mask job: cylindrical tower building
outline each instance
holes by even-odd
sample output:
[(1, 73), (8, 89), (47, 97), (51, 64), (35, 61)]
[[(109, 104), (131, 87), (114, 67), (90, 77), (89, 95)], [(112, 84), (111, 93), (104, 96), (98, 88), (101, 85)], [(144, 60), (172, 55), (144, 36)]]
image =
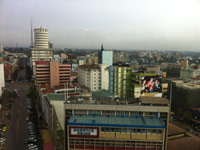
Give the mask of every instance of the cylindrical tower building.
[(37, 48), (49, 48), (48, 39), (48, 29), (44, 29), (41, 27), (39, 28), (35, 28), (34, 31), (34, 47)]

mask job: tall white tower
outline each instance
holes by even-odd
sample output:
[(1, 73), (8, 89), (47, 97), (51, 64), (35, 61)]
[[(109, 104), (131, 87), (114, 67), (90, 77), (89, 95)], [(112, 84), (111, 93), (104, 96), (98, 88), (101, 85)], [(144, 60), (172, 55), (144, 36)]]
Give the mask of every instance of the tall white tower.
[(0, 52), (1, 54), (4, 50), (2, 45), (0, 45)]
[(41, 27), (39, 28), (35, 28), (34, 31), (34, 48), (49, 48), (48, 39), (48, 29), (44, 29)]

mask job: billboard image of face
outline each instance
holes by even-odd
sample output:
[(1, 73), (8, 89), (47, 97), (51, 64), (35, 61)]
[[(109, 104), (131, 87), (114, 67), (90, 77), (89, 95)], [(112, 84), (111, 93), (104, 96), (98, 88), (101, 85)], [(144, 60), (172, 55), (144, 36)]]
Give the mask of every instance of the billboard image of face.
[(162, 81), (162, 77), (158, 76), (145, 76), (147, 77), (142, 77), (141, 88), (141, 94), (147, 93), (151, 93), (155, 92), (158, 93), (162, 93), (162, 87), (161, 85)]

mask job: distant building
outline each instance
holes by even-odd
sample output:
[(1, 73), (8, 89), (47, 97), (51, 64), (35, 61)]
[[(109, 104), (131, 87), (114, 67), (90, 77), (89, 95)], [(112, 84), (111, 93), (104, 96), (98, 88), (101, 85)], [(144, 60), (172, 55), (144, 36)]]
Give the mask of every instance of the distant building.
[(70, 81), (70, 75), (71, 65), (65, 64), (59, 64), (59, 62), (54, 61), (50, 62), (46, 61), (36, 61), (36, 76), (35, 80), (36, 86), (38, 86), (44, 84), (49, 84), (52, 89), (54, 86), (58, 86), (68, 82)]
[(35, 28), (34, 31), (34, 47), (37, 48), (49, 48), (48, 33), (48, 29), (45, 29), (41, 27), (39, 28)]
[(180, 72), (180, 79), (184, 80), (185, 81), (190, 81), (194, 79), (192, 78), (199, 77), (200, 77), (200, 69), (186, 68), (182, 68)]
[(99, 65), (81, 65), (83, 66), (79, 66), (78, 71), (78, 83), (80, 86), (84, 86), (85, 87), (90, 91), (97, 91), (101, 89), (101, 71)]
[(0, 64), (0, 73), (1, 71), (0, 76), (0, 96), (2, 96), (3, 89), (1, 88), (5, 87), (5, 83), (4, 72), (4, 64)]
[(109, 69), (109, 92), (113, 94), (114, 94), (114, 90), (115, 80), (115, 66), (110, 66)]
[(14, 66), (12, 64), (6, 63), (5, 65), (4, 63), (4, 67), (5, 79), (6, 81), (10, 81), (13, 80)]
[(25, 57), (19, 57), (19, 62), (18, 60), (19, 68), (22, 69), (26, 69), (27, 64), (26, 60), (28, 59)]
[(113, 64), (113, 51), (104, 50), (103, 45), (102, 43), (101, 49), (98, 55), (98, 62), (99, 64), (103, 64), (107, 65), (107, 67), (114, 65)]
[(182, 66), (181, 64), (168, 64), (166, 68), (164, 70), (166, 71), (167, 77), (178, 77), (176, 78), (180, 77), (180, 73)]
[(0, 45), (0, 53), (3, 53), (4, 51), (3, 47), (4, 46)]
[(160, 72), (160, 66), (158, 65), (151, 65), (147, 66), (141, 66), (139, 69), (145, 72), (153, 73)]
[(105, 64), (101, 64), (99, 65), (85, 65), (79, 66), (78, 71), (78, 82), (80, 86), (82, 86), (86, 88), (90, 91), (96, 91), (104, 89), (104, 90), (108, 90), (109, 80), (109, 73), (106, 65)]
[(114, 73), (114, 81), (113, 79), (114, 85), (114, 95), (116, 95), (118, 97), (133, 97), (132, 75), (132, 68), (126, 65), (121, 65), (123, 66), (115, 66)]
[(60, 58), (61, 56), (61, 60), (62, 64), (67, 58), (67, 55), (64, 53), (59, 54), (61, 55)]
[(45, 29), (41, 27), (39, 28), (35, 28), (34, 31), (34, 48), (31, 48), (31, 65), (33, 68), (33, 75), (35, 75), (35, 62), (38, 61), (48, 61), (53, 60), (53, 49), (51, 48), (49, 48), (48, 35), (48, 29)]
[(96, 56), (90, 55), (86, 57), (86, 64), (98, 64), (98, 57)]

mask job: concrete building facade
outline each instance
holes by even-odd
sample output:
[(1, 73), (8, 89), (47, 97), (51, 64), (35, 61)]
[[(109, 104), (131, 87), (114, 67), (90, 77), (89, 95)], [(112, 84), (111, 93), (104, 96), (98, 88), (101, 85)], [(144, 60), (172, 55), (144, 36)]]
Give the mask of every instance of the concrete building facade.
[(2, 96), (3, 88), (4, 86), (5, 88), (5, 84), (4, 71), (4, 64), (0, 64), (0, 96)]
[(49, 48), (48, 33), (48, 29), (45, 29), (41, 27), (39, 28), (35, 28), (34, 31), (34, 47), (37, 48)]
[(65, 149), (69, 150), (74, 149), (74, 150), (79, 149), (117, 149), (122, 150), (126, 149), (131, 150), (136, 149), (145, 150), (149, 149), (154, 150), (165, 150), (167, 145), (167, 129), (169, 114), (169, 100), (162, 98), (151, 98), (143, 98), (140, 102), (128, 101), (127, 99), (126, 103), (118, 101), (108, 100), (105, 101), (101, 100), (82, 100), (81, 102), (77, 100), (68, 100), (68, 103), (65, 103), (65, 144), (66, 142)]
[(106, 65), (105, 64), (101, 64), (99, 65), (85, 65), (79, 66), (78, 71), (78, 82), (80, 86), (86, 87), (89, 91), (94, 91), (103, 90), (108, 90), (109, 88), (109, 72)]
[(33, 68), (33, 74), (34, 76), (36, 72), (35, 69), (35, 64), (36, 66), (35, 62), (38, 61), (48, 61), (53, 60), (53, 49), (51, 48), (49, 48), (48, 37), (48, 29), (45, 29), (41, 27), (39, 28), (35, 28), (34, 31), (34, 48), (31, 48), (31, 65)]
[(90, 91), (97, 91), (101, 89), (101, 71), (99, 65), (81, 65), (83, 66), (79, 66), (78, 71), (78, 83), (79, 85), (84, 87), (88, 89)]
[(133, 93), (132, 86), (132, 68), (128, 66), (115, 66), (115, 71), (114, 75), (115, 73), (114, 86), (114, 94), (118, 97), (132, 97)]
[(108, 67), (113, 65), (113, 51), (104, 50), (103, 46), (102, 44), (100, 52), (98, 54), (98, 63), (101, 64), (106, 64), (107, 66)]
[(65, 64), (59, 64), (59, 62), (37, 61), (36, 62), (36, 77), (35, 82), (37, 86), (44, 84), (49, 84), (52, 89), (54, 86), (58, 86), (62, 84), (66, 83), (70, 81), (70, 75), (71, 65)]
[(180, 78), (185, 81), (190, 81), (194, 79), (192, 78), (199, 77), (200, 77), (200, 69), (186, 68), (182, 68), (180, 71)]

